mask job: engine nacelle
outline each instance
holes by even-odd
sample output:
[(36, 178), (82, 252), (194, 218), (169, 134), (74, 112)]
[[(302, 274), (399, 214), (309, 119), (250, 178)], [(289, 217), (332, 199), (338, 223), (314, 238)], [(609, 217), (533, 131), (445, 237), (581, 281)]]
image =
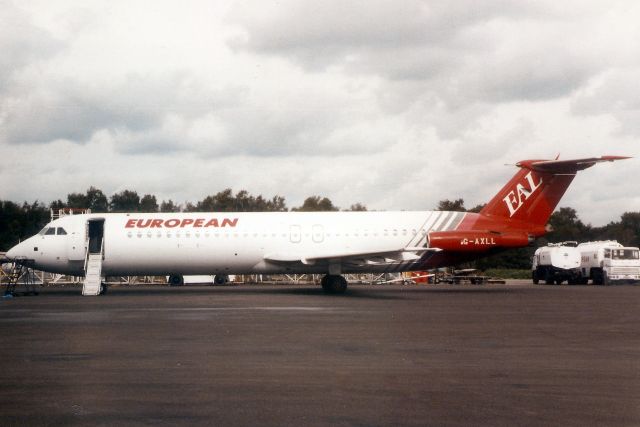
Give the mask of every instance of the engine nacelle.
[(429, 233), (429, 248), (439, 248), (446, 251), (469, 252), (482, 252), (494, 248), (514, 248), (527, 246), (533, 241), (533, 237), (524, 232), (514, 232), (500, 233), (484, 231), (444, 231)]

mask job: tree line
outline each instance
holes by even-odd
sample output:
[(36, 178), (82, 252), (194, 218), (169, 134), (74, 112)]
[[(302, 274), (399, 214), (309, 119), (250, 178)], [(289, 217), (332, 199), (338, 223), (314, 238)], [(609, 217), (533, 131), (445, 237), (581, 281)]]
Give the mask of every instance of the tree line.
[[(259, 195), (255, 196), (244, 190), (235, 193), (230, 189), (226, 189), (194, 203), (190, 202), (178, 204), (171, 200), (158, 201), (155, 195), (147, 194), (140, 196), (136, 191), (124, 190), (108, 197), (100, 190), (92, 186), (84, 193), (69, 193), (65, 201), (58, 199), (48, 205), (38, 202), (17, 204), (11, 201), (0, 201), (0, 251), (6, 251), (20, 240), (37, 233), (50, 219), (50, 209), (58, 210), (65, 208), (91, 209), (93, 213), (118, 212), (256, 212), (315, 211), (337, 211), (341, 209), (328, 198), (319, 196), (308, 196), (300, 206), (289, 208), (284, 197), (278, 195), (268, 198)], [(565, 206), (553, 213), (549, 221), (550, 230), (544, 237), (537, 240), (534, 247), (519, 248), (481, 259), (467, 266), (483, 269), (492, 268), (510, 268), (525, 269), (530, 267), (530, 260), (536, 247), (543, 246), (549, 242), (605, 240), (616, 240), (627, 246), (640, 246), (640, 212), (625, 212), (618, 221), (613, 221), (604, 226), (594, 227), (581, 221), (575, 209)], [(469, 209), (465, 208), (463, 199), (447, 200), (439, 201), (436, 210), (472, 212), (479, 212), (484, 205), (479, 205)], [(345, 211), (367, 211), (366, 206), (356, 202)]]

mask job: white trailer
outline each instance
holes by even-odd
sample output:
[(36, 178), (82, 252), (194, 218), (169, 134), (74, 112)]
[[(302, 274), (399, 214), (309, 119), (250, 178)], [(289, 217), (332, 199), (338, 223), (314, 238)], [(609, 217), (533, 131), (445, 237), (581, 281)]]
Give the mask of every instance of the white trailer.
[(534, 284), (544, 281), (548, 284), (556, 284), (560, 285), (563, 281), (567, 281), (571, 285), (579, 283), (581, 278), (580, 269), (580, 262), (581, 255), (579, 251), (576, 247), (577, 242), (563, 242), (538, 248), (535, 252), (532, 262), (532, 279)]
[(590, 278), (595, 285), (606, 285), (618, 283), (640, 283), (640, 251), (638, 247), (625, 247), (616, 241), (595, 241), (583, 243), (577, 246), (581, 254), (581, 265), (582, 283), (586, 284)]

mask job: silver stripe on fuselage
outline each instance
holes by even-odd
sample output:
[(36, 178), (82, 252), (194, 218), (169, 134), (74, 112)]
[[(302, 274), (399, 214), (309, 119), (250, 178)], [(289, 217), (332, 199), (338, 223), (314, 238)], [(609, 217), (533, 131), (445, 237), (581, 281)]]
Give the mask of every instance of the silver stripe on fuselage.
[[(410, 239), (410, 241), (404, 247), (416, 247), (423, 243), (421, 241), (425, 240), (431, 227), (433, 223), (439, 219), (442, 214), (442, 211), (430, 211), (426, 219), (418, 233)], [(396, 264), (390, 264), (384, 271), (384, 273), (396, 272), (401, 270), (402, 266), (409, 263), (414, 261), (402, 261)], [(415, 244), (411, 243), (417, 239), (419, 241)], [(425, 230), (425, 236), (422, 235), (422, 230)]]
[[(420, 245), (424, 239), (426, 240), (429, 231), (434, 230), (438, 230), (447, 219), (448, 218), (455, 216), (454, 213), (447, 211), (436, 211), (433, 213), (437, 213), (436, 217), (435, 222), (431, 228), (425, 228), (426, 232), (425, 236), (421, 236), (419, 242), (416, 246)], [(396, 272), (402, 271), (409, 265), (416, 262), (418, 260), (407, 260), (399, 263), (393, 267), (391, 271)]]
[[(425, 221), (420, 228), (415, 236), (413, 236), (406, 246), (414, 247), (418, 247), (426, 237), (430, 227), (436, 220), (438, 216), (438, 212), (430, 211)], [(424, 234), (422, 233), (424, 229)]]
[(447, 231), (451, 229), (451, 225), (458, 217), (460, 213), (459, 212), (455, 212), (441, 229), (441, 231)]
[(423, 241), (425, 244), (429, 233), (432, 229), (434, 225), (444, 213), (441, 211), (432, 211), (430, 216), (428, 220), (423, 227), (423, 230), (425, 230), (425, 234), (420, 236), (419, 241), (415, 244), (410, 246), (418, 247), (423, 245)]
[(443, 224), (449, 217), (452, 213), (453, 212), (443, 212), (444, 216), (443, 214), (434, 225), (431, 231), (440, 231)]
[[(466, 212), (448, 212), (443, 215), (442, 214), (438, 216), (438, 220), (432, 229), (425, 228), (427, 231), (426, 235), (421, 238), (416, 247), (421, 245), (423, 241), (427, 238), (429, 231), (449, 231), (457, 229), (457, 228), (463, 220), (466, 215)], [(396, 266), (395, 271), (401, 271), (410, 267), (410, 265), (418, 265), (423, 264), (436, 253), (431, 252), (427, 252), (418, 260), (406, 261)], [(445, 221), (446, 216), (449, 216), (449, 219)]]

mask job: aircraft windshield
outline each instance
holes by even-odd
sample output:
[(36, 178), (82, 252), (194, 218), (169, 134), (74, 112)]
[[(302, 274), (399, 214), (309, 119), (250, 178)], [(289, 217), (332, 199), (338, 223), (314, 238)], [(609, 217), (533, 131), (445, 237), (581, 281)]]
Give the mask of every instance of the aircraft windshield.
[(65, 229), (61, 227), (45, 227), (37, 234), (40, 235), (67, 235), (67, 233)]

